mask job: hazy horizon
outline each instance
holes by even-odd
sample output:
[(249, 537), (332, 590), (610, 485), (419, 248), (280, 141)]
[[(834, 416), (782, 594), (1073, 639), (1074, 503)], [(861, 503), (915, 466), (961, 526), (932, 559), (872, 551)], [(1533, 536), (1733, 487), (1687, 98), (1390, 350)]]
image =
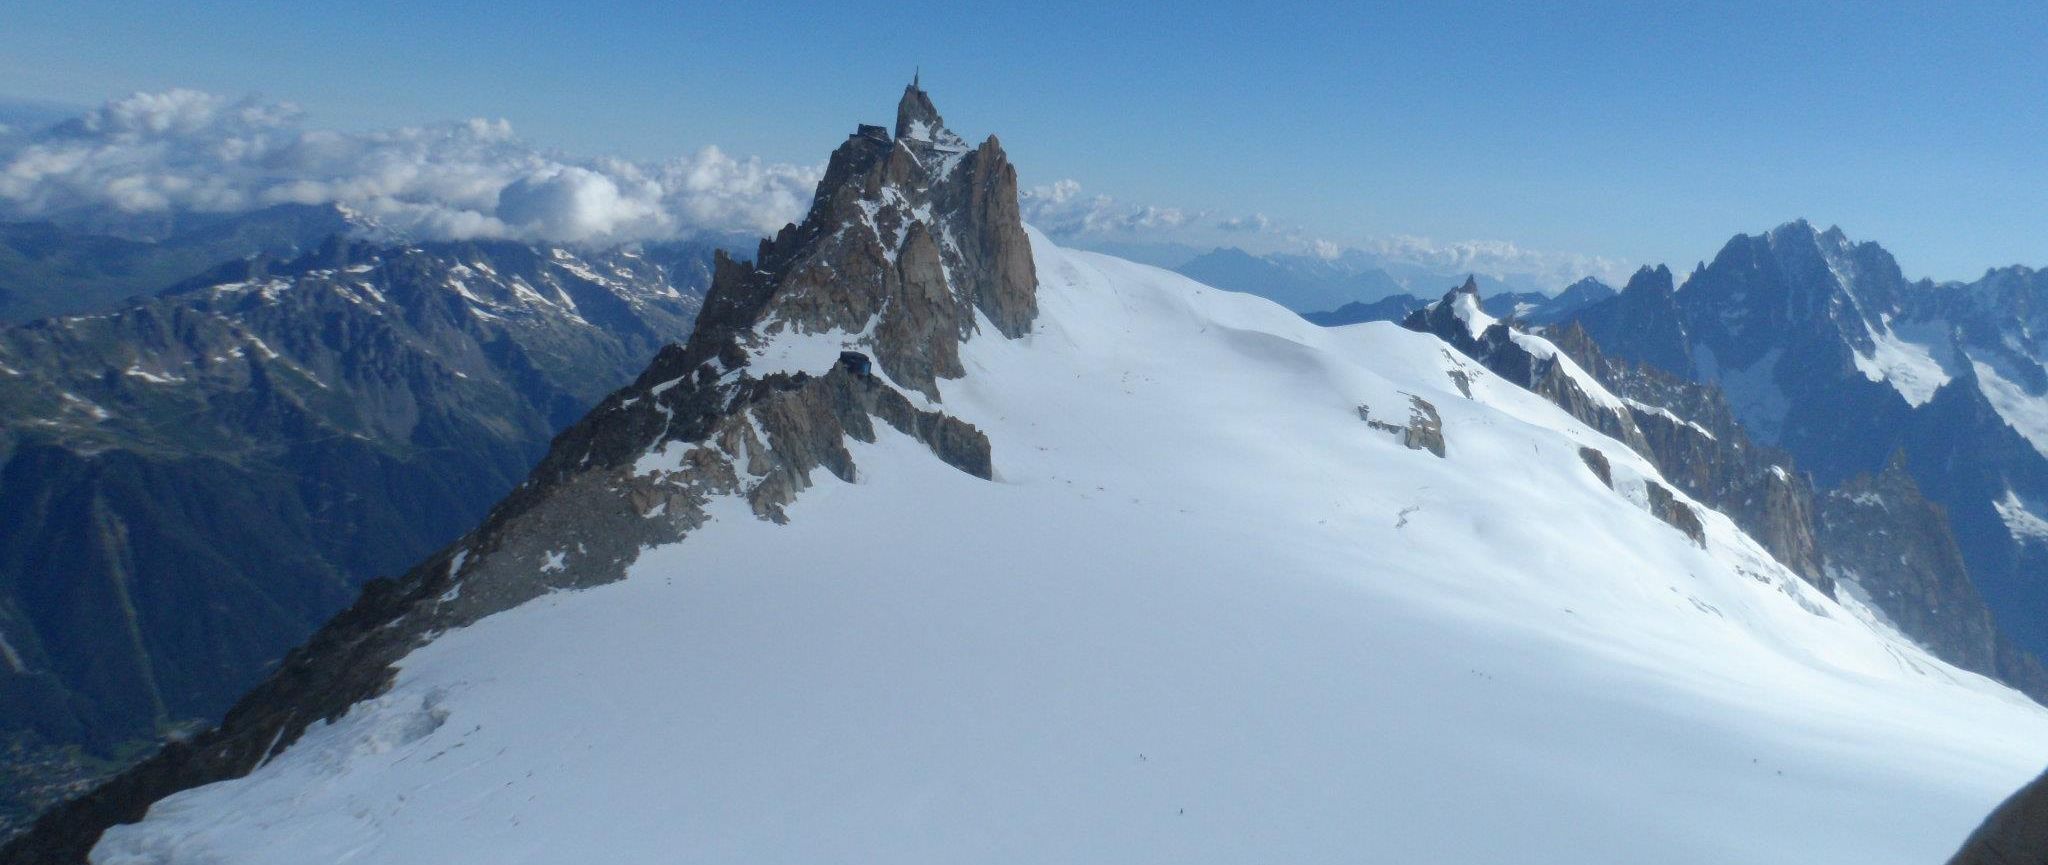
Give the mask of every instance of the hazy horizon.
[[(573, 240), (670, 230), (663, 221), (756, 230), (802, 207), (821, 152), (858, 122), (882, 121), (915, 68), (952, 125), (973, 138), (1000, 132), (1039, 208), (1078, 227), (1068, 239), (1294, 251), (1393, 248), (1512, 261), (1528, 270), (1622, 278), (1637, 265), (1667, 264), (1683, 273), (1729, 238), (1801, 218), (1885, 244), (1911, 276), (1971, 280), (1990, 267), (2048, 262), (2048, 220), (2024, 193), (2048, 180), (2034, 153), (2048, 121), (2032, 110), (2048, 92), (2033, 46), (2048, 21), (2018, 4), (1961, 20), (1940, 10), (1788, 10), (1760, 4), (1653, 16), (1612, 6), (1561, 16), (1484, 3), (1443, 10), (1321, 8), (1246, 13), (1221, 4), (1129, 9), (934, 10), (694, 9), (681, 16), (649, 3), (611, 4), (570, 15), (534, 10), (550, 27), (511, 27), (535, 17), (445, 6), (422, 10), (372, 3), (311, 17), (271, 7), (195, 12), (122, 2), (87, 20), (67, 6), (33, 0), (6, 14), (16, 49), (0, 59), (10, 101), (87, 110), (137, 94), (196, 90), (227, 106), (293, 106), (260, 119), (256, 132), (389, 139), (392, 130), (457, 128), (477, 117), (519, 147), (493, 155), (492, 183), (553, 181), (563, 196), (623, 201), (624, 211), (574, 213), (539, 228), (487, 228), (502, 233), (553, 231)], [(560, 179), (563, 167), (605, 171), (609, 163), (678, 167), (643, 195), (630, 176), (594, 191)], [(355, 176), (320, 162), (321, 183)], [(684, 206), (675, 186), (697, 182)]]

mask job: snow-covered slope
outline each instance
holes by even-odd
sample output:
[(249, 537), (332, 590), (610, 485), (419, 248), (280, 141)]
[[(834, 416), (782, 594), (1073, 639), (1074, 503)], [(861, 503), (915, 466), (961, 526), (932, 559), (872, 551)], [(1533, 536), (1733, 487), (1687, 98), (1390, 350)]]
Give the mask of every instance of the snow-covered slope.
[[(1957, 671), (1792, 576), (1722, 517), (1706, 511), (1704, 548), (1644, 509), (1646, 461), (1424, 336), (1381, 323), (1323, 330), (1270, 303), (1115, 259), (1060, 249), (1032, 234), (1040, 310), (1029, 336), (962, 343), (965, 377), (938, 382), (944, 409), (984, 430), (993, 446), (994, 483), (959, 472), (893, 429), (852, 447), (857, 483), (818, 472), (778, 526), (730, 496), (683, 542), (646, 550), (621, 582), (549, 595), (442, 636), (406, 658), (394, 688), (307, 735), (250, 775), (166, 798), (139, 824), (108, 831), (96, 862), (1231, 862), (1938, 862), (1995, 802), (2048, 761), (2048, 712), (1984, 678)], [(1414, 397), (1440, 412), (1446, 457), (1409, 448), (1359, 416), (1405, 416)], [(1588, 469), (1581, 447), (1605, 454), (1614, 490)]]

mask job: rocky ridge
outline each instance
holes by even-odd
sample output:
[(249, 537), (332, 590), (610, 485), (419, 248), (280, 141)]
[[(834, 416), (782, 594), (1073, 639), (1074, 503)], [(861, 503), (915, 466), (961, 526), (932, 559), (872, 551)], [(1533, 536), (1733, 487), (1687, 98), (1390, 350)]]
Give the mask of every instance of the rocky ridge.
[(1834, 595), (1834, 581), (1822, 565), (1813, 527), (1814, 494), (1810, 481), (1794, 469), (1789, 454), (1754, 444), (1732, 416), (1718, 390), (1665, 375), (1652, 368), (1610, 359), (1576, 324), (1545, 330), (1545, 336), (1626, 403), (1630, 420), (1642, 436), (1640, 453), (1655, 462), (1663, 475), (1694, 498), (1731, 517), (1779, 561), (1825, 592)]
[(895, 133), (864, 125), (835, 151), (808, 216), (761, 243), (754, 263), (718, 255), (710, 289), (689, 341), (665, 348), (642, 374), (556, 438), (546, 458), (475, 530), (394, 580), (378, 580), (230, 711), (221, 726), (165, 750), (84, 798), (52, 812), (0, 852), (3, 862), (78, 862), (107, 825), (138, 819), (151, 802), (180, 789), (245, 774), (321, 718), (334, 718), (390, 685), (394, 662), (434, 635), (549, 592), (615, 580), (646, 545), (675, 541), (703, 522), (713, 496), (739, 497), (759, 517), (776, 521), (818, 468), (852, 481), (858, 473), (844, 442), (875, 439), (878, 421), (928, 445), (939, 459), (974, 476), (991, 477), (990, 444), (977, 428), (939, 412), (940, 381), (962, 375), (957, 352), (963, 339), (1022, 337), (1036, 316), (1036, 277), (1018, 210), (1015, 172), (994, 137), (972, 149), (945, 128), (926, 94), (913, 83), (900, 103)]
[(1619, 406), (1603, 402), (1586, 386), (1589, 380), (1574, 361), (1540, 340), (1533, 340), (1507, 322), (1494, 319), (1482, 310), (1476, 280), (1469, 279), (1440, 300), (1415, 312), (1403, 321), (1404, 328), (1434, 334), (1462, 353), (1515, 384), (1543, 395), (1577, 418), (1639, 452), (1647, 453), (1648, 445), (1632, 417)]
[[(1607, 388), (1584, 371), (1582, 363), (1545, 339), (1520, 331), (1512, 320), (1496, 320), (1482, 309), (1477, 282), (1471, 278), (1438, 301), (1412, 313), (1402, 324), (1408, 329), (1433, 334), (1504, 379), (1548, 399), (1570, 415), (1655, 461), (1658, 457), (1638, 420), (1639, 407), (1617, 401)], [(1705, 544), (1704, 526), (1690, 505), (1674, 496), (1670, 489), (1653, 480), (1644, 481), (1641, 505), (1698, 544)], [(1610, 488), (1621, 492), (1607, 460), (1597, 452), (1581, 451), (1588, 469)]]

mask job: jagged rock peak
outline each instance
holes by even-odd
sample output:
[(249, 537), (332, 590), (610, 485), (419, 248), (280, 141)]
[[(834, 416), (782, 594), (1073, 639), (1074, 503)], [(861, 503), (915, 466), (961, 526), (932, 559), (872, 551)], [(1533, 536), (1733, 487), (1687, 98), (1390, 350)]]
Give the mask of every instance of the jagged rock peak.
[(1798, 242), (1810, 242), (1819, 234), (1807, 219), (1800, 217), (1782, 224), (1770, 230), (1766, 235), (1775, 242), (1793, 241)]
[(1653, 268), (1649, 266), (1642, 267), (1632, 275), (1624, 289), (1625, 292), (1645, 291), (1664, 294), (1668, 294), (1674, 292), (1674, 277), (1668, 267), (1660, 264)]
[(800, 225), (789, 225), (761, 245), (755, 266), (720, 266), (682, 369), (669, 371), (676, 376), (719, 358), (718, 375), (744, 365), (783, 333), (840, 336), (846, 349), (872, 353), (878, 366), (893, 382), (939, 399), (937, 381), (962, 376), (958, 345), (979, 332), (983, 319), (1004, 337), (1022, 337), (1036, 317), (1035, 269), (1021, 219), (1016, 172), (994, 136), (973, 149), (942, 126), (927, 94), (913, 82), (899, 106), (898, 136), (892, 139), (881, 127), (863, 124), (833, 152), (809, 213)]
[[(1439, 299), (1411, 312), (1400, 322), (1404, 328), (1436, 335), (1468, 354), (1478, 357), (1490, 350), (1480, 345), (1480, 341), (1490, 339), (1497, 342), (1508, 338), (1508, 330), (1495, 318), (1484, 310), (1475, 277), (1469, 276), (1463, 284), (1448, 291)], [(1499, 332), (1490, 336), (1488, 332), (1497, 328)]]
[(964, 149), (965, 142), (945, 127), (943, 120), (927, 92), (921, 88), (918, 78), (914, 77), (913, 81), (907, 85), (897, 107), (897, 116), (894, 134), (898, 140), (926, 142), (936, 145), (958, 145)]
[(1577, 281), (1568, 286), (1556, 296), (1560, 298), (1584, 298), (1588, 303), (1613, 296), (1617, 293), (1615, 289), (1596, 277), (1588, 276)]

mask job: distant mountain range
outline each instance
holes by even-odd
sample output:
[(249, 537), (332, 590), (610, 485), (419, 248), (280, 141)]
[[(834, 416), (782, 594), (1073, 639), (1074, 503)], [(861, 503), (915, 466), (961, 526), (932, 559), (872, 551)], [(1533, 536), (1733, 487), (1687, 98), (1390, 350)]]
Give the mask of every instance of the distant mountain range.
[[(2037, 658), (2048, 649), (2048, 491), (2048, 349), (2037, 336), (2048, 327), (2048, 275), (2028, 267), (1996, 268), (1972, 282), (1910, 281), (1879, 244), (1851, 242), (1841, 230), (1795, 221), (1759, 235), (1738, 235), (1680, 283), (1666, 267), (1643, 268), (1619, 294), (1593, 281), (1582, 282), (1554, 298), (1495, 296), (1482, 300), (1484, 311), (1539, 333), (1578, 329), (1603, 357), (1640, 371), (1617, 369), (1605, 384), (1624, 394), (1641, 374), (1707, 385), (1724, 412), (1758, 443), (1783, 451), (1783, 462), (1811, 475), (1815, 488), (1813, 531), (1845, 548), (1829, 559), (1835, 577), (1962, 665), (2004, 677), (2043, 694)], [(1305, 316), (1324, 325), (1404, 319), (1426, 306), (1420, 298), (1397, 295)], [(1877, 490), (1887, 490), (1888, 512), (1924, 515), (1921, 526), (1892, 521), (1883, 531), (1897, 541), (1887, 560), (1846, 549), (1848, 541), (1875, 532)], [(1923, 609), (1944, 611), (1930, 621)]]
[(147, 227), (128, 219), (127, 227), (139, 231), (120, 234), (106, 232), (108, 220), (85, 217), (82, 223), (54, 222), (0, 223), (0, 323), (20, 323), (39, 318), (109, 310), (130, 299), (197, 276), (218, 265), (250, 255), (289, 258), (315, 247), (327, 237), (357, 229), (346, 213), (332, 206), (283, 205), (236, 215), (157, 217)]
[[(1403, 326), (1435, 335), (1488, 368), (1537, 393), (1647, 458), (1686, 492), (1729, 516), (1789, 569), (1837, 600), (1870, 608), (1909, 637), (1956, 666), (1997, 678), (2048, 705), (2048, 667), (2004, 630), (1971, 577), (1946, 512), (1923, 495), (1900, 450), (1884, 466), (1817, 488), (1791, 453), (1752, 439), (1718, 384), (1684, 379), (1652, 365), (1607, 355), (1577, 320), (1549, 328), (1514, 320), (1497, 320), (1479, 308), (1474, 285), (1469, 284), (1410, 314)], [(1640, 273), (1637, 284), (1668, 284), (1667, 270)], [(1556, 347), (1551, 354), (1533, 347), (1538, 332)], [(1621, 397), (1618, 403), (1593, 398), (1600, 388)]]
[(1547, 288), (1524, 276), (1502, 277), (1451, 270), (1394, 259), (1358, 249), (1348, 249), (1332, 257), (1287, 253), (1254, 254), (1235, 247), (1219, 247), (1203, 253), (1170, 244), (1097, 244), (1107, 252), (1169, 268), (1211, 286), (1263, 296), (1301, 313), (1334, 311), (1353, 303), (1367, 304), (1403, 294), (1428, 299), (1472, 276), (1484, 295), (1509, 294), (1548, 296)]
[[(2048, 650), (2048, 485), (2048, 344), (2048, 275), (2026, 267), (1998, 268), (1971, 282), (1908, 281), (1890, 254), (1874, 242), (1853, 243), (1838, 227), (1821, 230), (1799, 220), (1758, 235), (1737, 235), (1677, 287), (1668, 269), (1643, 269), (1620, 294), (1567, 316), (1611, 356), (1721, 389), (1732, 414), (1755, 440), (1787, 451), (1821, 488), (1843, 488), (1846, 500), (1856, 500), (1858, 485), (1889, 484), (1926, 497), (1953, 532), (1955, 550), (2000, 628), (2016, 647), (2039, 656)], [(1854, 586), (1865, 577), (1848, 568), (1838, 577)]]
[[(1477, 276), (1467, 276), (1467, 286), (1482, 293), (1480, 304), (1483, 311), (1496, 318), (1513, 320), (1525, 325), (1546, 325), (1558, 322), (1585, 307), (1615, 295), (1616, 290), (1592, 276), (1582, 279), (1554, 296), (1539, 292), (1513, 292), (1484, 295)], [(1301, 313), (1307, 320), (1326, 326), (1339, 326), (1374, 321), (1400, 322), (1431, 302), (1406, 292), (1388, 296), (1369, 303), (1355, 301), (1329, 311)]]
[[(17, 309), (102, 309), (0, 329), (0, 514), (0, 705), (0, 820), (22, 817), (171, 733), (207, 724), (372, 577), (394, 574), (475, 523), (489, 505), (518, 483), (555, 434), (644, 366), (660, 347), (687, 335), (710, 277), (711, 245), (691, 242), (594, 252), (506, 243), (386, 244), (347, 239), (345, 214), (316, 209), (277, 209), (178, 232), (159, 242), (116, 240), (40, 225), (0, 225), (0, 236), (34, 252), (12, 259)], [(248, 255), (133, 303), (116, 301), (155, 275), (194, 269), (201, 256)]]

